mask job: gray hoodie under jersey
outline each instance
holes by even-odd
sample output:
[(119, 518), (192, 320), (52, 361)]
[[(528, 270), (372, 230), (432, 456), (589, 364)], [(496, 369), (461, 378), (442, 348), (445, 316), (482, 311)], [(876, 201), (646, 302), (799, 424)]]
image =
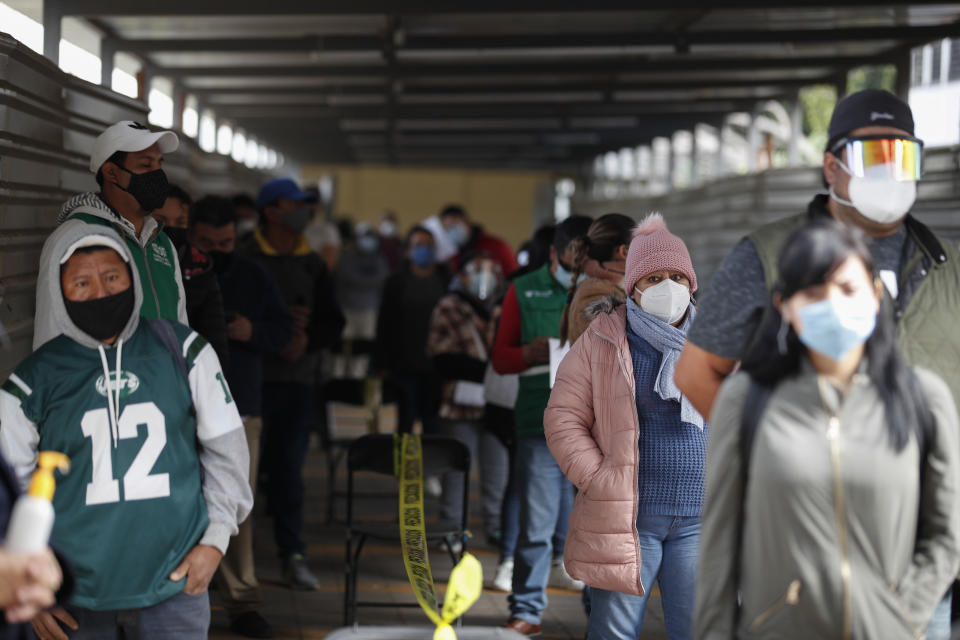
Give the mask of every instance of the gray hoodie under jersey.
[[(52, 306), (59, 295), (59, 271), (55, 270), (55, 282), (47, 282), (50, 264), (57, 252), (53, 249), (64, 235), (74, 237), (74, 227), (85, 229), (109, 229), (120, 236), (138, 273), (143, 297), (137, 307), (144, 317), (161, 317), (187, 324), (185, 297), (178, 260), (172, 244), (156, 220), (149, 216), (144, 221), (140, 234), (136, 233), (134, 225), (114, 212), (96, 193), (84, 193), (73, 197), (64, 204), (58, 217), (58, 227), (45, 242), (41, 255), (38, 276), (33, 348), (37, 348), (60, 333), (51, 314)], [(51, 285), (57, 293), (50, 297)]]
[[(37, 295), (48, 302), (43, 320), (54, 332), (52, 337), (63, 336), (87, 348), (102, 351), (105, 371), (120, 370), (123, 344), (152, 331), (139, 313), (144, 296), (139, 272), (127, 243), (111, 227), (74, 221), (58, 228), (45, 244)], [(202, 474), (201, 486), (209, 523), (199, 542), (226, 551), (229, 541), (252, 508), (253, 499), (249, 483), (249, 452), (241, 419), (227, 387), (215, 353), (209, 344), (189, 328), (176, 322), (170, 322), (188, 370), (187, 382), (196, 416), (196, 449)], [(71, 247), (82, 238), (98, 238), (119, 252), (130, 268), (135, 298), (134, 310), (115, 343), (109, 346), (83, 332), (68, 315), (61, 288), (61, 260)], [(37, 427), (20, 411), (0, 406), (4, 425), (0, 432), (0, 448), (24, 486), (36, 464)], [(175, 389), (177, 385), (155, 380), (152, 384), (144, 383), (154, 400), (160, 400), (155, 394)], [(157, 343), (157, 357), (174, 357), (169, 349)], [(25, 362), (49, 356), (49, 347), (34, 353)], [(117, 392), (118, 415), (121, 394)]]

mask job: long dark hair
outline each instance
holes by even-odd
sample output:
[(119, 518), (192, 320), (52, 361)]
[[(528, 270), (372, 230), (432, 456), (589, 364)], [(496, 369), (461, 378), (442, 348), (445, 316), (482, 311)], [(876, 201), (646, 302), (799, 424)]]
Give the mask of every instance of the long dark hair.
[(569, 315), (571, 311), (571, 303), (578, 287), (578, 281), (585, 268), (588, 258), (602, 262), (610, 260), (620, 245), (629, 245), (636, 222), (631, 218), (620, 213), (609, 213), (601, 216), (591, 223), (585, 236), (581, 236), (572, 240), (570, 246), (574, 255), (572, 269), (572, 286), (568, 296), (568, 301), (561, 318), (560, 335), (561, 341), (566, 341), (569, 334)]
[[(883, 400), (891, 445), (899, 452), (907, 445), (911, 434), (915, 434), (921, 446), (932, 419), (917, 377), (907, 364), (897, 344), (896, 329), (892, 306), (885, 297), (880, 306), (875, 328), (865, 345), (867, 375), (878, 390)], [(784, 245), (778, 262), (779, 278), (772, 291), (784, 301), (805, 288), (825, 283), (833, 271), (848, 258), (858, 258), (875, 280), (877, 276), (868, 238), (859, 230), (832, 220), (817, 220), (793, 232)], [(771, 303), (756, 339), (744, 358), (742, 367), (757, 383), (771, 387), (798, 372), (806, 350), (796, 333)], [(782, 326), (787, 327), (785, 344), (777, 338)]]

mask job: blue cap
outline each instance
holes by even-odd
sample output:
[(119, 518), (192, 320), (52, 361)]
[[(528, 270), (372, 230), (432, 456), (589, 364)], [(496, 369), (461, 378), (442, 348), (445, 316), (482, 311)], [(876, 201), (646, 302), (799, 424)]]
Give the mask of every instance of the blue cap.
[(257, 199), (257, 208), (262, 209), (266, 206), (274, 203), (281, 199), (285, 199), (300, 202), (316, 202), (317, 196), (308, 192), (301, 191), (297, 184), (291, 179), (287, 178), (276, 178), (266, 183), (260, 188)]

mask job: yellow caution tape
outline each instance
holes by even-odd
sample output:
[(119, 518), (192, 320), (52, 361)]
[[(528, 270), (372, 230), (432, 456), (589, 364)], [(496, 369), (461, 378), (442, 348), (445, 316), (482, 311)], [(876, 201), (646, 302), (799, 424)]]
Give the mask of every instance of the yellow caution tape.
[(450, 624), (465, 613), (478, 599), (482, 591), (482, 569), (478, 559), (466, 552), (451, 573), (442, 612), (439, 612), (426, 541), (422, 486), (422, 448), (419, 434), (403, 434), (399, 442), (399, 456), (394, 457), (399, 481), (399, 512), (400, 534), (404, 563), (409, 580), (419, 604), (436, 627), (433, 640), (456, 640), (456, 636)]

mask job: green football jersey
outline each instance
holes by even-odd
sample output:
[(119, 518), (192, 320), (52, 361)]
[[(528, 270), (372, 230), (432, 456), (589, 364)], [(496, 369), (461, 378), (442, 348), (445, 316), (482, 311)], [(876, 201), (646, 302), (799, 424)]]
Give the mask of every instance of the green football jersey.
[[(209, 522), (202, 490), (197, 428), (190, 386), (176, 360), (144, 321), (121, 349), (106, 349), (108, 380), (100, 351), (84, 347), (61, 334), (24, 360), (2, 389), (19, 399), (23, 414), (35, 427), (35, 440), (25, 444), (37, 450), (63, 451), (71, 460), (71, 473), (59, 477), (54, 502), (56, 517), (51, 542), (69, 559), (77, 581), (71, 604), (94, 610), (130, 609), (152, 606), (182, 591), (185, 581), (172, 582), (169, 575), (201, 538)], [(174, 323), (175, 334), (184, 348), (189, 371), (206, 342), (188, 328)], [(119, 401), (112, 421), (109, 394)], [(12, 446), (6, 433), (4, 447)], [(225, 382), (222, 391), (229, 397)]]

